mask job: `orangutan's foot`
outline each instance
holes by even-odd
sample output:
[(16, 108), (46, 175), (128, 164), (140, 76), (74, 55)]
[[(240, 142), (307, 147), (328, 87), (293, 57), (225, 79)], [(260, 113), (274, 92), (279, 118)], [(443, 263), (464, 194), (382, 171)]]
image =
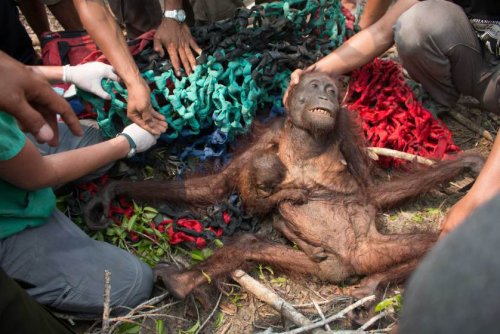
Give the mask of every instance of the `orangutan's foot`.
[(192, 282), (193, 282), (192, 276), (190, 272), (181, 271), (169, 264), (163, 263), (159, 263), (154, 267), (153, 272), (155, 281), (160, 281), (164, 284), (166, 288), (175, 298), (179, 299), (183, 299), (190, 294), (194, 287)]

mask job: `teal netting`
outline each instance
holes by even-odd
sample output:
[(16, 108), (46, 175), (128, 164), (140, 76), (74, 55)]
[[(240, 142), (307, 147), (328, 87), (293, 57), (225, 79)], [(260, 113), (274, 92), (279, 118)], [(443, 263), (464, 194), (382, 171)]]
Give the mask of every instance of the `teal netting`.
[[(229, 140), (248, 130), (258, 110), (267, 111), (281, 107), (281, 97), (287, 88), (291, 71), (309, 65), (328, 54), (354, 32), (347, 28), (346, 17), (353, 21), (352, 17), (342, 11), (340, 1), (328, 0), (289, 0), (269, 3), (238, 11), (234, 18), (209, 25), (192, 27), (192, 35), (204, 51), (192, 75), (177, 78), (174, 74), (169, 59), (159, 59), (152, 50), (152, 43), (136, 57), (137, 64), (146, 64), (142, 75), (151, 88), (151, 101), (154, 108), (166, 117), (169, 128), (164, 136), (171, 140), (183, 136), (199, 135), (201, 130), (216, 131)], [(111, 137), (117, 134), (129, 121), (126, 116), (127, 91), (121, 83), (112, 81), (103, 81), (103, 87), (112, 97), (111, 101), (105, 101), (83, 91), (79, 92), (80, 97), (89, 102), (97, 114), (97, 120), (105, 136)]]

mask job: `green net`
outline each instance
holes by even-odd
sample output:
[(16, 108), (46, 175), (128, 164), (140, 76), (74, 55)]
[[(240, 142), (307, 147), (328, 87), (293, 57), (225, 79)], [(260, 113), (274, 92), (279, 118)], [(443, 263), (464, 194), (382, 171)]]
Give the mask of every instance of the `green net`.
[[(291, 71), (311, 64), (338, 47), (354, 31), (346, 29), (346, 21), (339, 1), (290, 0), (269, 3), (238, 11), (234, 18), (208, 25), (192, 27), (192, 35), (204, 51), (193, 74), (179, 78), (175, 76), (168, 59), (159, 59), (153, 55), (152, 43), (138, 55), (138, 63), (150, 63), (141, 74), (151, 89), (151, 102), (154, 108), (166, 117), (169, 128), (165, 136), (169, 139), (199, 134), (202, 129), (217, 130), (227, 135), (228, 140), (248, 130), (258, 110), (268, 110), (281, 107), (281, 97), (287, 88)], [(111, 96), (111, 101), (105, 101), (83, 91), (79, 92), (80, 97), (89, 102), (97, 115), (97, 120), (105, 136), (110, 137), (115, 136), (126, 125), (130, 123), (126, 116), (127, 90), (121, 83), (109, 80), (102, 83), (104, 88)]]

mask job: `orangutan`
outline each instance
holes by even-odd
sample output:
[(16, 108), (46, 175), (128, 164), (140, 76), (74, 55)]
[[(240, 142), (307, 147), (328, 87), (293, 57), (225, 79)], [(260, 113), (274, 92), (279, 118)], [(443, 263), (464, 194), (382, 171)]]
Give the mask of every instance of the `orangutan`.
[(289, 94), (286, 118), (277, 120), (254, 136), (255, 140), (220, 173), (178, 181), (118, 182), (110, 185), (101, 196), (92, 201), (86, 211), (87, 220), (95, 221), (100, 219), (111, 198), (117, 195), (125, 195), (137, 200), (204, 205), (220, 201), (233, 191), (239, 192), (246, 211), (255, 214), (273, 214), (273, 227), (298, 246), (297, 249), (249, 234), (237, 236), (207, 260), (189, 269), (181, 271), (164, 264), (155, 267), (156, 274), (176, 297), (183, 298), (198, 286), (207, 282), (207, 275), (213, 279), (253, 261), (269, 264), (288, 271), (313, 276), (328, 282), (341, 282), (352, 276), (359, 275), (369, 276), (365, 286), (372, 289), (378, 282), (403, 277), (408, 274), (437, 239), (437, 234), (423, 233), (384, 235), (377, 230), (375, 220), (378, 211), (398, 205), (427, 191), (439, 184), (454, 178), (469, 167), (478, 173), (483, 163), (483, 157), (473, 154), (462, 154), (453, 159), (439, 162), (430, 168), (409, 170), (389, 178), (383, 177), (367, 154), (360, 132), (350, 113), (339, 107), (339, 94), (335, 81), (325, 74), (312, 72), (303, 75), (299, 83)]

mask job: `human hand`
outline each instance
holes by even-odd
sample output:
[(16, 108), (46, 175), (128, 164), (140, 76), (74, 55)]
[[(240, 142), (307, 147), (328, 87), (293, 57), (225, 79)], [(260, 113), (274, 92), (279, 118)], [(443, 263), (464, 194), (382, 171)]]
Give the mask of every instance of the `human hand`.
[(81, 136), (83, 132), (77, 117), (65, 99), (54, 92), (51, 86), (41, 75), (37, 74), (22, 64), (0, 51), (0, 71), (2, 75), (0, 79), (0, 110), (7, 112), (16, 118), (23, 130), (31, 133), (40, 142), (45, 142), (52, 146), (58, 145), (58, 137), (57, 114), (61, 116), (62, 120), (67, 124), (73, 134)]
[(136, 152), (140, 153), (145, 151), (151, 147), (155, 144), (159, 136), (156, 136), (152, 134), (138, 125), (133, 123), (123, 129), (122, 134), (126, 134), (132, 139), (135, 144)]
[(111, 99), (110, 95), (102, 88), (101, 81), (102, 79), (106, 78), (117, 81), (120, 79), (114, 71), (112, 66), (110, 65), (99, 62), (90, 62), (81, 65), (71, 66), (67, 65), (63, 67), (63, 81), (72, 83), (81, 89), (92, 93), (104, 99)]
[(300, 69), (296, 69), (294, 72), (293, 71), (290, 77), (290, 82), (288, 87), (284, 94), (283, 99), (283, 104), (287, 109), (287, 104), (288, 96), (295, 86), (299, 83), (301, 78), (304, 73), (312, 72), (316, 70), (316, 66), (315, 63), (304, 70)]
[(129, 119), (154, 135), (159, 135), (167, 130), (167, 124), (164, 116), (159, 113), (152, 108), (150, 100), (150, 91), (146, 83), (141, 79), (139, 83), (133, 85), (128, 88), (128, 94), (127, 115)]
[(287, 109), (287, 104), (288, 96), (290, 93), (299, 82), (301, 77), (304, 72), (305, 71), (301, 69), (297, 69), (291, 74), (290, 78), (290, 82), (288, 87), (284, 94), (283, 99), (283, 104)]
[(193, 51), (198, 55), (200, 55), (202, 51), (193, 38), (189, 28), (185, 23), (180, 24), (176, 21), (172, 19), (164, 18), (157, 30), (154, 36), (154, 50), (163, 57), (165, 53), (163, 47), (167, 50), (176, 76), (181, 76), (180, 68), (181, 62), (187, 75), (189, 75), (193, 72), (196, 65), (196, 57), (193, 53)]

